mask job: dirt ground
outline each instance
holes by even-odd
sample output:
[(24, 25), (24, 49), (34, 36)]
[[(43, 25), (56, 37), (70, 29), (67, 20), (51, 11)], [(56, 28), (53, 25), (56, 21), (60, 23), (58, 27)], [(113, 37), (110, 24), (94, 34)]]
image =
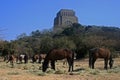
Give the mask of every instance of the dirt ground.
[(43, 73), (41, 69), (41, 64), (35, 63), (34, 64), (29, 62), (28, 64), (16, 64), (15, 62), (14, 67), (15, 68), (11, 68), (11, 65), (8, 63), (1, 61), (0, 62), (0, 80), (120, 80), (120, 58), (115, 58), (114, 65), (112, 69), (105, 70), (103, 69), (104, 65), (104, 61), (102, 59), (98, 59), (95, 64), (95, 69), (89, 69), (88, 66), (88, 59), (85, 59), (77, 61), (74, 62), (74, 72), (67, 72), (68, 70), (68, 66), (67, 64), (63, 65), (63, 61), (60, 61), (56, 62), (56, 71), (49, 69), (51, 68), (47, 69), (47, 72)]

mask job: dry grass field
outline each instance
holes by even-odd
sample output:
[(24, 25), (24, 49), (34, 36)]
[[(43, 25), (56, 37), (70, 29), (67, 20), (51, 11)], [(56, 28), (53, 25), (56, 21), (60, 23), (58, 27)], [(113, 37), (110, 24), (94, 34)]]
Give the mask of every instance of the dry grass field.
[(35, 63), (33, 64), (29, 62), (28, 64), (16, 64), (15, 62), (14, 68), (11, 68), (11, 65), (8, 63), (7, 63), (0, 61), (0, 80), (120, 80), (120, 58), (115, 58), (114, 67), (111, 69), (105, 70), (103, 69), (104, 63), (102, 59), (98, 59), (95, 64), (95, 69), (89, 69), (88, 66), (88, 59), (81, 60), (77, 61), (75, 61), (74, 66), (74, 72), (67, 72), (68, 70), (68, 65), (63, 65), (63, 62), (61, 61), (56, 62), (56, 71), (52, 70), (49, 68), (48, 67), (47, 72), (43, 73), (41, 69), (41, 64)]

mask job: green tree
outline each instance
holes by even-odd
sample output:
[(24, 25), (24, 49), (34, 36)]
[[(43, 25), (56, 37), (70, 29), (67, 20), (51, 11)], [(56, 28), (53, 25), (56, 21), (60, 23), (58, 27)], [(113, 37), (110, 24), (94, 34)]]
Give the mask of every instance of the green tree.
[(64, 48), (75, 49), (76, 47), (75, 43), (67, 37), (62, 37), (58, 38), (55, 38), (54, 41), (54, 47), (57, 48)]
[(40, 52), (49, 53), (47, 52), (53, 48), (53, 38), (48, 36), (44, 36), (46, 37), (41, 38), (40, 51)]

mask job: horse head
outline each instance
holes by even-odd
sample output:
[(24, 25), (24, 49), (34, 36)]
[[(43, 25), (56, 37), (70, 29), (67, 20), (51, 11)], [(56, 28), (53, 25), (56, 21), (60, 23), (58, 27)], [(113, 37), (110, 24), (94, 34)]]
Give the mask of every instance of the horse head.
[(43, 60), (45, 61), (42, 63), (42, 71), (45, 72), (47, 70), (48, 66), (48, 61)]
[(113, 68), (114, 61), (115, 60), (110, 60), (109, 65), (111, 70), (112, 66)]

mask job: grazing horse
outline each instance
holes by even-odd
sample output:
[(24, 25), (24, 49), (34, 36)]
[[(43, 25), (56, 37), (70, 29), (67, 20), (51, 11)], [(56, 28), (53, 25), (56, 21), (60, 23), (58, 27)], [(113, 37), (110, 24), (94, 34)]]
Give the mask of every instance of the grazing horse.
[(46, 55), (47, 54), (35, 54), (34, 56), (33, 54), (32, 60), (33, 64), (35, 61), (36, 63), (38, 59), (38, 63), (41, 63), (42, 59), (44, 59)]
[(36, 63), (38, 59), (38, 63), (41, 63), (41, 56), (38, 54), (36, 54), (32, 56), (32, 60), (33, 64), (35, 61)]
[(44, 60), (42, 67), (42, 71), (45, 72), (46, 71), (48, 67), (49, 61), (51, 61), (51, 68), (55, 70), (55, 64), (56, 60), (61, 60), (66, 58), (68, 63), (69, 67), (68, 71), (70, 72), (72, 67), (72, 72), (73, 70), (74, 58), (74, 54), (71, 50), (67, 49), (53, 49), (49, 51)]
[(19, 61), (21, 64), (24, 59), (24, 63), (28, 63), (28, 56), (25, 52), (24, 54), (21, 54), (17, 56), (17, 63)]
[(4, 61), (8, 60), (9, 56), (10, 55), (6, 55), (5, 54), (4, 58), (3, 62)]
[(108, 49), (100, 48), (92, 48), (94, 49), (90, 49), (89, 54), (89, 67), (93, 69), (94, 69), (94, 64), (97, 58), (103, 58), (104, 60), (104, 65), (105, 63), (104, 69), (108, 69), (107, 64), (108, 66), (108, 61), (109, 59), (109, 64), (110, 68), (112, 68), (114, 60), (113, 61), (112, 56), (109, 50)]
[(9, 63), (13, 66), (11, 67), (14, 67), (14, 63), (15, 57), (13, 54), (9, 54), (11, 55), (8, 55), (8, 61), (5, 63), (11, 62)]

